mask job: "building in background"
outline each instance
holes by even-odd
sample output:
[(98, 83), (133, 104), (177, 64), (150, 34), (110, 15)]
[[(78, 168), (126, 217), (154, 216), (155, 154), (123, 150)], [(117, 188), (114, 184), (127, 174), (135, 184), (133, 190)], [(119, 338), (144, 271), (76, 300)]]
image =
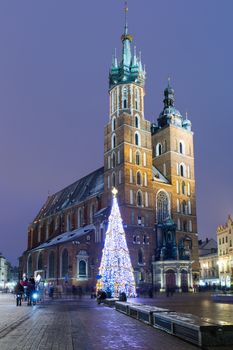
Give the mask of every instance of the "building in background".
[(6, 286), (8, 279), (9, 269), (9, 265), (5, 257), (0, 252), (0, 290), (4, 290), (6, 287)]
[(217, 242), (213, 239), (208, 239), (208, 237), (205, 241), (199, 240), (199, 252), (200, 274), (200, 278), (199, 283), (200, 287), (203, 287), (212, 289), (220, 286), (219, 278), (219, 274), (218, 261), (219, 260)]
[(104, 130), (104, 166), (56, 193), (49, 196), (38, 214), (28, 228), (28, 246), (21, 259), (20, 270), (29, 276), (39, 274), (45, 279), (56, 284), (68, 285), (77, 284), (90, 288), (95, 285), (98, 272), (112, 198), (111, 193), (112, 187), (117, 187), (119, 205), (137, 286), (156, 284), (162, 291), (168, 286), (188, 291), (192, 288), (193, 278), (197, 278), (199, 272), (195, 188), (193, 133), (191, 129), (191, 122), (174, 107), (175, 94), (169, 82), (164, 92), (164, 106), (155, 124), (145, 119), (144, 104), (146, 72), (142, 64), (141, 55), (131, 49), (132, 37), (129, 33), (126, 21), (122, 38), (122, 54), (119, 60), (115, 54), (113, 58), (109, 76), (109, 119)]
[(231, 216), (229, 215), (225, 224), (226, 225), (219, 225), (217, 229), (218, 254), (219, 258), (218, 260), (219, 268), (219, 276), (221, 288), (222, 287), (230, 288), (233, 284), (233, 249), (232, 245), (233, 241), (233, 222)]

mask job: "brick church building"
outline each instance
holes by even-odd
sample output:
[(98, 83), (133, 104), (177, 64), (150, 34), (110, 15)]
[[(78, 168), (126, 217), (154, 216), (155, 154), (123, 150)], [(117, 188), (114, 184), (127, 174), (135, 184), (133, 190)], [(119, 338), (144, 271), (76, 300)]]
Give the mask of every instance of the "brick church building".
[(40, 274), (42, 278), (55, 284), (79, 285), (89, 288), (95, 285), (98, 273), (112, 199), (112, 187), (118, 188), (118, 201), (122, 217), (137, 286), (154, 284), (162, 290), (169, 286), (177, 287), (181, 290), (190, 290), (199, 273), (195, 189), (193, 134), (191, 130), (191, 122), (174, 107), (174, 92), (169, 82), (164, 92), (163, 109), (154, 124), (144, 117), (144, 102), (146, 73), (139, 55), (131, 50), (132, 37), (128, 31), (128, 26), (126, 21), (122, 37), (122, 55), (120, 60), (114, 56), (109, 75), (109, 119), (105, 127), (104, 138), (104, 162), (103, 166), (56, 193), (49, 196), (39, 212), (28, 228), (28, 246), (20, 260), (21, 271), (29, 276)]

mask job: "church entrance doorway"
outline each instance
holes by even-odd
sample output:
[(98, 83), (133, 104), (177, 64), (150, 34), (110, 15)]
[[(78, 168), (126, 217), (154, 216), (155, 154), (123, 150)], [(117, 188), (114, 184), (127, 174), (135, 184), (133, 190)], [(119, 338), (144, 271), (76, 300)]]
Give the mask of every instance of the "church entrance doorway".
[(176, 286), (176, 279), (175, 272), (172, 270), (170, 269), (166, 271), (166, 289), (171, 290), (175, 290)]
[(182, 270), (181, 273), (181, 288), (182, 292), (188, 292), (188, 274), (186, 270)]

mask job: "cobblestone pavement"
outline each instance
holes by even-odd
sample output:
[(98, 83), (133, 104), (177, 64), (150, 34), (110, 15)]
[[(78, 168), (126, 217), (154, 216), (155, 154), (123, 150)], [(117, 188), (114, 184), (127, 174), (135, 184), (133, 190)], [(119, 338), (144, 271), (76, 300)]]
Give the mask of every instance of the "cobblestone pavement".
[[(1, 318), (5, 320), (5, 328), (0, 329), (0, 350), (42, 350), (46, 349), (59, 350), (110, 350), (114, 349), (123, 350), (133, 349), (142, 350), (167, 350), (198, 350), (196, 347), (170, 335), (153, 328), (103, 305), (97, 305), (96, 301), (85, 297), (81, 300), (68, 301), (62, 300), (60, 301), (56, 300), (31, 307), (24, 305), (21, 307), (15, 307), (14, 299), (7, 302), (2, 303), (0, 298), (0, 312)], [(21, 317), (28, 317), (24, 320), (20, 321)], [(12, 322), (17, 322), (12, 327)]]

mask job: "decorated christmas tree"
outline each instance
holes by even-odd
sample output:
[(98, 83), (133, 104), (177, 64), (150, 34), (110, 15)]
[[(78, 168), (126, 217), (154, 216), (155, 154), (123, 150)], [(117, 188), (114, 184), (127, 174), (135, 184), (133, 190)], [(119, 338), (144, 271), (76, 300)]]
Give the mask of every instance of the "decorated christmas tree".
[(118, 191), (114, 188), (112, 192), (113, 194), (113, 202), (111, 212), (108, 221), (108, 229), (107, 229), (104, 247), (102, 254), (101, 264), (99, 270), (99, 278), (97, 285), (97, 289), (101, 289), (106, 292), (110, 292), (112, 297), (118, 297), (123, 291), (128, 296), (134, 296), (136, 295), (134, 274), (126, 241), (125, 233), (123, 228), (121, 216), (116, 196)]

